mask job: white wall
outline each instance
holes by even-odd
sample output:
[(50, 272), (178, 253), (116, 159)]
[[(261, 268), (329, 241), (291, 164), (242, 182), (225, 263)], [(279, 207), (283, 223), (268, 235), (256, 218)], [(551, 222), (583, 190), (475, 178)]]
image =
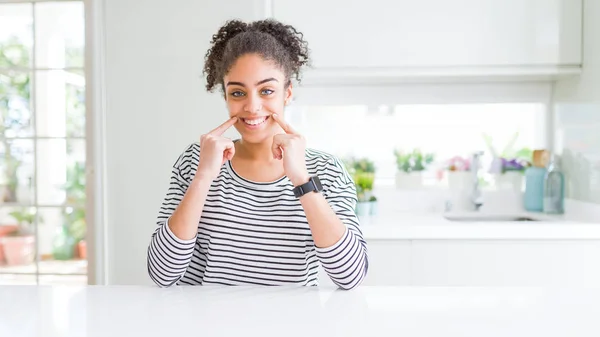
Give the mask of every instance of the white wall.
[(583, 71), (580, 78), (558, 82), (555, 87), (555, 127), (556, 133), (555, 148), (563, 157), (563, 165), (568, 179), (568, 197), (582, 201), (600, 203), (600, 39), (600, 2), (596, 0), (584, 0), (583, 51)]
[[(152, 284), (146, 273), (146, 248), (155, 226), (155, 219), (168, 182), (171, 165), (186, 145), (197, 140), (201, 134), (221, 123), (227, 116), (225, 105), (218, 93), (206, 94), (202, 77), (203, 58), (212, 35), (226, 19), (235, 18), (251, 20), (260, 18), (270, 1), (230, 0), (226, 2), (214, 0), (183, 0), (175, 2), (164, 0), (104, 0), (105, 20), (105, 56), (106, 120), (105, 124), (106, 142), (106, 227), (107, 271), (109, 284)], [(545, 91), (545, 87), (529, 83), (534, 92)], [(315, 96), (316, 102), (323, 98)]]
[(149, 242), (163, 194), (166, 190), (171, 166), (186, 145), (199, 139), (201, 134), (215, 127), (227, 118), (226, 106), (218, 93), (206, 94), (202, 77), (203, 58), (212, 35), (225, 20), (230, 18), (253, 19), (260, 15), (253, 1), (228, 1), (226, 6), (220, 1), (121, 0), (105, 0), (106, 55), (106, 101), (107, 220), (107, 249), (108, 283), (113, 284), (151, 284), (146, 272), (146, 247)]

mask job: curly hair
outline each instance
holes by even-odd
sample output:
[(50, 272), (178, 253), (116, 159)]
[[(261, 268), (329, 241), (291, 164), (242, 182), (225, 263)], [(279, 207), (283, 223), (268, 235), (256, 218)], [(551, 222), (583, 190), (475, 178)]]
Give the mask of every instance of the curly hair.
[(210, 93), (218, 84), (224, 90), (223, 79), (237, 59), (245, 54), (256, 53), (265, 59), (273, 62), (281, 68), (285, 75), (286, 87), (290, 84), (293, 76), (300, 82), (300, 69), (309, 62), (309, 50), (306, 42), (303, 38), (303, 34), (290, 25), (286, 25), (273, 19), (266, 19), (247, 23), (237, 20), (227, 21), (212, 37), (211, 46), (205, 56), (204, 72), (207, 80), (206, 88)]

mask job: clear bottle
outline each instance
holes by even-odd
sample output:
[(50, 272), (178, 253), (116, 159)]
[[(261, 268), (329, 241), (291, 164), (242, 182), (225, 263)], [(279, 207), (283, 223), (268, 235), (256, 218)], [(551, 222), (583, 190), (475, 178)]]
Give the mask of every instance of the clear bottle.
[(550, 214), (560, 214), (564, 213), (565, 178), (563, 173), (560, 168), (560, 164), (556, 155), (551, 155), (544, 181), (544, 193), (543, 212)]

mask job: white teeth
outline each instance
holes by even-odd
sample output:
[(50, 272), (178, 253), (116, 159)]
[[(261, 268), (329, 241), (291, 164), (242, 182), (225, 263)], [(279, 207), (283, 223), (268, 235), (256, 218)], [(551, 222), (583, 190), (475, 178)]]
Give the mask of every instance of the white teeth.
[(253, 125), (257, 125), (263, 123), (265, 121), (267, 117), (259, 117), (261, 118), (249, 119), (243, 119), (246, 124)]

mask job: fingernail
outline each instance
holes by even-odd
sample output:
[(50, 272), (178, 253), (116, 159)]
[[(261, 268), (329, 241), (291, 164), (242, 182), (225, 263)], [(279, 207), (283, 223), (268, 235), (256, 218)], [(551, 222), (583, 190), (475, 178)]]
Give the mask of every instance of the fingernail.
[(278, 114), (273, 114), (274, 117), (278, 117)]

